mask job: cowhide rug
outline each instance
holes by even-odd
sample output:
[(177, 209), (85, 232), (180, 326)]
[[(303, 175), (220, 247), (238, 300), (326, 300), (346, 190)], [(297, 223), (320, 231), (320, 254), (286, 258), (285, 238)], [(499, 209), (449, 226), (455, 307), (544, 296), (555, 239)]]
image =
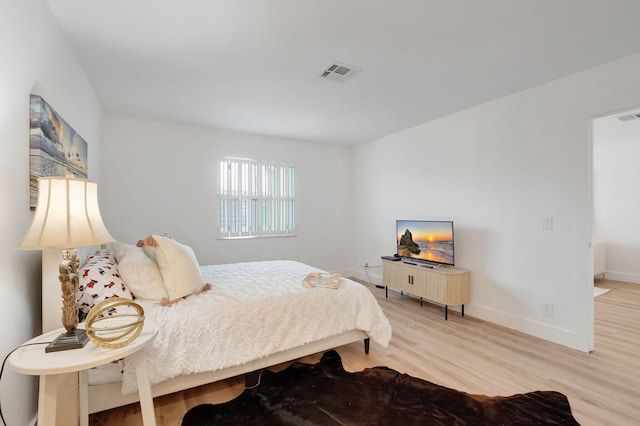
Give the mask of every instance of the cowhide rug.
[(258, 387), (246, 390), (234, 400), (218, 405), (206, 404), (193, 407), (184, 416), (182, 426), (231, 425), (468, 425), (579, 425), (571, 413), (569, 402), (563, 394), (551, 391), (539, 391), (504, 397), (492, 397), (468, 394), (441, 386), (383, 367), (370, 368), (356, 374), (344, 371), (340, 357), (335, 351), (326, 352), (318, 364), (312, 365), (297, 363), (278, 373), (263, 371)]

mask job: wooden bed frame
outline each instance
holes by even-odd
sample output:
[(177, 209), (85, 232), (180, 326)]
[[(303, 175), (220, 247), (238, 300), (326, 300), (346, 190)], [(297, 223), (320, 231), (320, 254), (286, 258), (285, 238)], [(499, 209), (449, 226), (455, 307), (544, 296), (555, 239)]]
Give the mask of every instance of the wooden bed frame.
[[(248, 373), (262, 369), (355, 342), (364, 340), (364, 350), (367, 355), (369, 351), (369, 336), (363, 330), (351, 330), (339, 335), (306, 344), (240, 365), (211, 372), (201, 373), (178, 377), (152, 386), (152, 396), (156, 397)], [(42, 323), (43, 333), (61, 327), (60, 311), (61, 301), (60, 283), (57, 279), (57, 273), (60, 260), (60, 250), (44, 250), (42, 260)], [(121, 394), (121, 381), (111, 383), (88, 385), (89, 413), (93, 413), (133, 403), (138, 402), (138, 392), (125, 395)], [(84, 254), (80, 249), (80, 255), (85, 256), (94, 252), (96, 248), (85, 248)]]

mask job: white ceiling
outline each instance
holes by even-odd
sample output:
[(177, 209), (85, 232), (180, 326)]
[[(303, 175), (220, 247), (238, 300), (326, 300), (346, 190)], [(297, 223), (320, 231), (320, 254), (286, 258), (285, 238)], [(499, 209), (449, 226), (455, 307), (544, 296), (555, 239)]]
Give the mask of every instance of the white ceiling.
[[(310, 141), (355, 145), (618, 58), (640, 51), (640, 0), (128, 0), (47, 0), (97, 93), (106, 112), (145, 118), (231, 129)], [(361, 69), (350, 78), (341, 82), (322, 80), (318, 75), (335, 60)]]

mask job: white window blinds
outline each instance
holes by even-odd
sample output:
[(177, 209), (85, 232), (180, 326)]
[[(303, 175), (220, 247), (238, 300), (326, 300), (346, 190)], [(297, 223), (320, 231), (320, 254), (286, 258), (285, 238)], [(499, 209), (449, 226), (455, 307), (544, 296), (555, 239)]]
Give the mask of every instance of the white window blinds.
[(293, 165), (273, 162), (261, 162), (245, 159), (227, 157), (219, 161), (219, 177), (218, 194), (219, 216), (219, 238), (234, 238), (295, 235), (295, 169)]

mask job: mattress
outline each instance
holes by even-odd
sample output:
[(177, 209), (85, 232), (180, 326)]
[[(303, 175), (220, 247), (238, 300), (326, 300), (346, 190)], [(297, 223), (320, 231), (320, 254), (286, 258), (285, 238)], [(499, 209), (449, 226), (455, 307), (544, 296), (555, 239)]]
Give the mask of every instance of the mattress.
[[(145, 309), (145, 317), (158, 325), (158, 335), (146, 349), (147, 365), (152, 385), (175, 377), (240, 365), (272, 354), (355, 329), (364, 330), (375, 343), (387, 348), (391, 335), (391, 326), (371, 292), (364, 286), (342, 277), (337, 288), (305, 287), (302, 282), (309, 273), (324, 271), (296, 261), (266, 261), (205, 266), (201, 267), (205, 281), (213, 285), (211, 290), (190, 296), (171, 306), (161, 306), (156, 302), (136, 300)], [(128, 394), (137, 390), (134, 361), (127, 359), (124, 364), (121, 393)]]

